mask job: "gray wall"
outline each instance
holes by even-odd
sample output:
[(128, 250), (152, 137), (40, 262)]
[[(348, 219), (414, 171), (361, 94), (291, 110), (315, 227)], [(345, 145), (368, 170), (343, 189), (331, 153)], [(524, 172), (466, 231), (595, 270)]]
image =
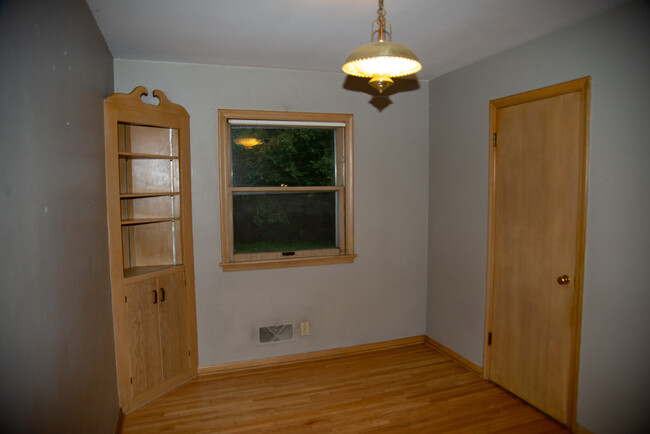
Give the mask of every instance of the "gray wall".
[(476, 363), (482, 366), (485, 297), (488, 191), (488, 103), (493, 99), (589, 75), (592, 79), (591, 125), (586, 257), (578, 409), (578, 423), (597, 433), (642, 432), (649, 425), (650, 391), (650, 314), (650, 193), (650, 80), (650, 3), (638, 1), (625, 4), (611, 11), (518, 47), (490, 57), (429, 82), (430, 103), (429, 220), (427, 334)]
[(0, 128), (2, 151), (0, 162), (0, 273), (2, 280), (0, 297), (0, 422), (3, 432), (111, 433), (115, 431), (118, 409), (108, 267), (103, 138), (103, 98), (113, 90), (112, 58), (84, 0), (50, 1), (4, 1), (0, 6), (0, 56), (3, 60), (0, 72), (1, 105)]
[[(194, 247), (200, 366), (362, 344), (425, 334), (428, 121), (427, 116), (427, 83), (420, 83), (420, 88), (390, 96), (390, 105), (371, 105), (369, 94), (344, 89), (345, 74), (123, 60), (115, 60), (115, 87), (117, 92), (129, 92), (137, 85), (163, 90), (171, 100), (184, 106), (191, 117), (192, 184)], [(353, 264), (225, 273), (221, 270), (217, 136), (217, 112), (220, 108), (352, 113), (355, 117), (354, 169), (355, 249), (359, 256)], [(311, 321), (311, 335), (288, 343), (260, 346), (254, 343), (254, 327), (277, 321), (302, 321)], [(360, 89), (373, 90), (363, 82)]]

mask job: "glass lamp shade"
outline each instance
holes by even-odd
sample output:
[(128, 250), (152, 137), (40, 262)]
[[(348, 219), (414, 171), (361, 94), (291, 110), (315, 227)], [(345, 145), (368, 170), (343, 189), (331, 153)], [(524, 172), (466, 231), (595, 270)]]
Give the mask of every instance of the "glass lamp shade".
[(366, 77), (380, 76), (397, 77), (413, 74), (421, 70), (421, 65), (417, 56), (414, 52), (404, 45), (398, 43), (387, 41), (378, 41), (360, 46), (349, 54), (342, 68), (343, 72), (353, 76)]

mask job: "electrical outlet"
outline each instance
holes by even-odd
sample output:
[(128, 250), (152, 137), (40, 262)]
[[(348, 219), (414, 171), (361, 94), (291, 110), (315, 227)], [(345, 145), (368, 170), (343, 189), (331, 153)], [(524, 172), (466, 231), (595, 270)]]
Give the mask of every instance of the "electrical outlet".
[(300, 324), (301, 336), (308, 336), (310, 333), (310, 327), (309, 322), (301, 322)]

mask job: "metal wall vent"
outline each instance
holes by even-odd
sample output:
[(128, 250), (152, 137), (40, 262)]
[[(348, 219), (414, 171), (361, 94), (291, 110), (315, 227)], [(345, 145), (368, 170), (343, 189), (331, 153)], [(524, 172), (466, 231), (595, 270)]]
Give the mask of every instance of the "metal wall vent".
[(258, 342), (261, 344), (266, 344), (279, 342), (293, 340), (293, 324), (289, 323), (285, 324), (273, 325), (259, 327), (258, 332)]

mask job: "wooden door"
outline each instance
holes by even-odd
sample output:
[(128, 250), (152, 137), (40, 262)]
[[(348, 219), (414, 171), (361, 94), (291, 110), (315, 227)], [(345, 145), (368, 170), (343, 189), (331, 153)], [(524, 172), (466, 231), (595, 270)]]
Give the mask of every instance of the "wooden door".
[(184, 276), (183, 271), (158, 277), (158, 287), (161, 300), (159, 308), (160, 314), (160, 333), (163, 373), (166, 381), (189, 370), (188, 324), (186, 306), (186, 300)]
[(158, 305), (160, 302), (157, 289), (157, 279), (153, 278), (125, 286), (126, 302), (126, 310), (128, 326), (130, 371), (131, 377), (131, 396), (135, 397), (159, 384), (163, 381), (163, 373), (161, 359), (161, 349)]
[(587, 118), (589, 81), (585, 78), (491, 102), (492, 149), (491, 157), (490, 236), (485, 365), (487, 378), (509, 390), (564, 424), (574, 423), (584, 250), (584, 230), (586, 171)]

